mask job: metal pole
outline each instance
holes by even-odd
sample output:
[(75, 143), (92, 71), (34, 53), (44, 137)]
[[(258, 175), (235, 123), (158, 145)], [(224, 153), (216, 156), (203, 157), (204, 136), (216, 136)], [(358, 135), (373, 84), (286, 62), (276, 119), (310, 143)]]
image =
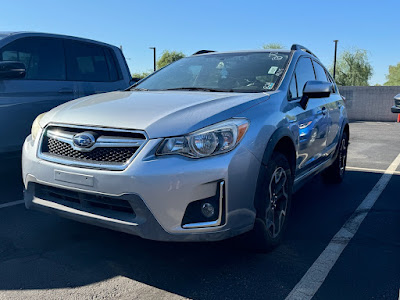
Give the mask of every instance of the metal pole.
[(338, 40), (334, 40), (335, 46), (334, 59), (333, 74), (333, 79), (335, 80), (336, 71), (336, 67), (337, 53), (337, 46)]
[(156, 47), (149, 47), (149, 49), (153, 49), (154, 59), (153, 57), (154, 61), (154, 63), (153, 61), (154, 65), (154, 71), (156, 71)]

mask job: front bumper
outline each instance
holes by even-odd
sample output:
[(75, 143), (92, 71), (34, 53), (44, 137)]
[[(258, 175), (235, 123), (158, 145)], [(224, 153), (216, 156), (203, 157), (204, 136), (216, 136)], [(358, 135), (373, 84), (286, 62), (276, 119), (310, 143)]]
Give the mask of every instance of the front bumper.
[[(39, 159), (36, 155), (37, 143), (28, 136), (23, 148), (23, 176), (25, 187), (25, 202), (27, 208), (53, 213), (75, 220), (116, 230), (140, 236), (147, 239), (167, 241), (202, 241), (221, 240), (251, 230), (254, 224), (255, 212), (253, 201), (260, 163), (245, 147), (239, 147), (229, 153), (204, 159), (192, 159), (180, 156), (154, 157), (154, 150), (161, 140), (157, 139), (148, 142), (129, 166), (124, 171), (112, 171), (82, 168), (58, 164)], [(224, 222), (219, 225), (209, 227), (183, 228), (182, 221), (186, 209), (191, 202), (215, 196), (219, 182), (225, 182), (223, 213)], [(111, 201), (127, 201), (134, 211), (132, 215), (126, 212), (112, 212), (104, 213), (104, 209), (87, 206), (81, 206), (43, 194), (37, 193), (37, 187), (50, 187), (83, 195), (105, 197)], [(59, 178), (58, 173), (72, 174), (72, 178)], [(90, 179), (82, 182), (81, 178)]]

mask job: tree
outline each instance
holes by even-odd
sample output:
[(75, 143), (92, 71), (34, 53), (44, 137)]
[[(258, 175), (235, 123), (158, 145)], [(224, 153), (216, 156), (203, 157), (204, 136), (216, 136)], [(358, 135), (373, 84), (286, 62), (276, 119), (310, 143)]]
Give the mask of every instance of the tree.
[[(373, 71), (371, 64), (369, 63), (367, 51), (361, 49), (357, 49), (352, 51), (347, 50), (342, 53), (339, 57), (337, 61), (336, 72), (336, 81), (338, 85), (347, 86), (369, 86), (368, 82), (372, 75)], [(333, 73), (333, 67), (331, 67), (329, 72)]]
[(164, 51), (161, 57), (157, 62), (157, 69), (159, 69), (167, 65), (180, 59), (186, 57), (184, 56), (186, 55), (181, 52), (174, 51), (170, 51), (166, 50), (167, 51)]
[(396, 64), (398, 65), (392, 66), (390, 65), (389, 67), (389, 71), (388, 75), (386, 75), (387, 82), (384, 83), (385, 86), (399, 86), (400, 84), (400, 63)]
[(284, 46), (282, 44), (278, 43), (267, 43), (269, 44), (265, 44), (261, 47), (264, 49), (284, 49)]
[(132, 78), (137, 78), (142, 79), (146, 77), (152, 73), (148, 72), (140, 72), (142, 73), (136, 72), (138, 73), (133, 73), (132, 76)]

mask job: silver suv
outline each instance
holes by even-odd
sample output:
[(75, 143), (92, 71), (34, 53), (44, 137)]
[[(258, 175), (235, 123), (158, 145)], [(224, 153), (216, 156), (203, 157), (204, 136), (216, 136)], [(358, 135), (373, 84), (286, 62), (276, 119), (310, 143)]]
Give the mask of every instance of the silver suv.
[(220, 240), (248, 232), (259, 249), (268, 250), (280, 243), (288, 220), (293, 192), (314, 175), (321, 173), (326, 181), (340, 183), (345, 173), (349, 128), (345, 106), (333, 79), (315, 55), (301, 45), (293, 45), (290, 51), (270, 50), (231, 52), (220, 53), (203, 51), (169, 65), (124, 91), (86, 97), (62, 105), (38, 117), (35, 121), (23, 147), (23, 177), (26, 189), (25, 197), (26, 207), (60, 215), (72, 219), (140, 236), (148, 239), (168, 241), (203, 241)]

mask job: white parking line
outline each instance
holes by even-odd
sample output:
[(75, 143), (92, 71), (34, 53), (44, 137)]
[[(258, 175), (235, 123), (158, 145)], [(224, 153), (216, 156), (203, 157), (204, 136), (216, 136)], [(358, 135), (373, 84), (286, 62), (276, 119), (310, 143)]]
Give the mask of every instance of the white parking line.
[(0, 209), (8, 207), (17, 205), (25, 203), (24, 202), (24, 200), (17, 200), (19, 201), (15, 201), (3, 204), (0, 204)]
[[(358, 167), (354, 167), (348, 166), (347, 165), (346, 170), (353, 171), (367, 172), (372, 173), (376, 173), (383, 174), (387, 171), (386, 170), (378, 169), (364, 168)], [(394, 170), (393, 175), (400, 175), (400, 173), (399, 171), (395, 171)]]
[(329, 244), (286, 298), (286, 300), (299, 299), (311, 299), (316, 293), (326, 278), (345, 248), (356, 233), (359, 227), (387, 185), (400, 163), (400, 153), (384, 173), (374, 187), (343, 226), (332, 239)]

